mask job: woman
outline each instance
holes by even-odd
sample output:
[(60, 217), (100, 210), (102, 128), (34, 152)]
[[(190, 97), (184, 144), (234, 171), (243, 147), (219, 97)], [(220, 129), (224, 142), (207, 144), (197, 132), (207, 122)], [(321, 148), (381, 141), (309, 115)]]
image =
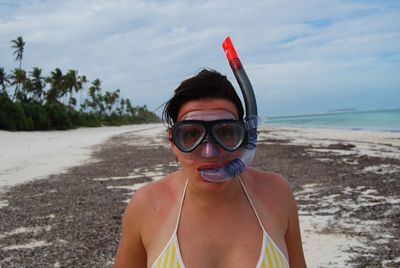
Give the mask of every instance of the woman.
[(254, 151), (251, 145), (252, 133), (247, 131), (247, 124), (243, 124), (244, 111), (240, 100), (233, 87), (226, 77), (214, 71), (202, 70), (199, 74), (181, 83), (164, 109), (164, 117), (169, 125), (168, 134), (172, 151), (181, 165), (179, 170), (156, 182), (146, 185), (136, 192), (128, 205), (124, 216), (122, 236), (115, 262), (115, 268), (132, 267), (186, 267), (191, 268), (202, 267), (306, 267), (302, 248), (296, 204), (288, 182), (279, 175), (250, 168), (245, 160), (238, 172), (220, 176), (221, 172), (237, 160), (243, 159)]

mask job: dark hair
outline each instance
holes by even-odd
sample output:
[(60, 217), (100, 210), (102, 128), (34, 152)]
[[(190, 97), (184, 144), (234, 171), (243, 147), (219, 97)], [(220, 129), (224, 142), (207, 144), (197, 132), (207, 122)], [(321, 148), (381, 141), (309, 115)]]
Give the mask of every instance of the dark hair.
[(239, 119), (243, 119), (244, 111), (240, 99), (232, 85), (225, 76), (214, 70), (203, 69), (196, 75), (186, 80), (182, 81), (180, 85), (175, 89), (173, 97), (165, 104), (162, 117), (164, 122), (170, 127), (176, 123), (179, 111), (182, 106), (189, 101), (209, 99), (219, 99), (231, 101), (236, 106), (239, 117)]

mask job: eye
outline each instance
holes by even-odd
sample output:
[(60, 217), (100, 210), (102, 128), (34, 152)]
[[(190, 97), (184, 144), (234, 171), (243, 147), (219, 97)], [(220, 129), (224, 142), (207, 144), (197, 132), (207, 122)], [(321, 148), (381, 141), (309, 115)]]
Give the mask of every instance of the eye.
[(191, 124), (184, 124), (186, 125), (182, 125), (179, 129), (179, 135), (180, 143), (184, 145), (186, 147), (191, 147), (195, 145), (202, 139), (204, 134), (205, 134), (205, 130), (201, 125)]
[(219, 123), (215, 125), (212, 129), (214, 138), (215, 138), (220, 145), (224, 148), (229, 150), (233, 150), (237, 148), (243, 140), (244, 136), (244, 130), (242, 125), (236, 122), (226, 122), (222, 123)]
[(202, 133), (200, 129), (195, 127), (186, 127), (183, 132), (183, 136), (182, 134), (183, 139), (188, 140), (194, 140), (198, 138), (202, 135)]
[(235, 136), (235, 132), (232, 127), (231, 125), (222, 125), (217, 129), (217, 133), (219, 137), (225, 140), (226, 139), (230, 139), (234, 137)]

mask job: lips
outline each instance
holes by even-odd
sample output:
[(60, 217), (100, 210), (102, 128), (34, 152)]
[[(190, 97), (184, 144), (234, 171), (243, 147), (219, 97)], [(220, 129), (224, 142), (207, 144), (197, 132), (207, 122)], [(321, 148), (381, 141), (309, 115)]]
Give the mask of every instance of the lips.
[(199, 173), (202, 178), (206, 181), (214, 183), (220, 183), (228, 181), (234, 178), (234, 176), (221, 176), (221, 175), (224, 171), (223, 167), (219, 167), (221, 168), (207, 169), (201, 169)]
[(221, 163), (222, 164), (218, 164), (212, 163), (214, 164), (206, 164), (202, 165), (199, 167), (198, 168), (199, 171), (203, 170), (214, 169), (218, 169), (223, 167), (225, 165)]
[(224, 166), (222, 165), (204, 165), (200, 167), (197, 170), (199, 174), (203, 179), (208, 180), (201, 175), (204, 174), (204, 172), (208, 173), (213, 171), (221, 169)]
[(202, 165), (204, 166), (200, 166), (198, 169), (198, 170), (207, 169), (213, 169), (223, 167), (223, 165)]

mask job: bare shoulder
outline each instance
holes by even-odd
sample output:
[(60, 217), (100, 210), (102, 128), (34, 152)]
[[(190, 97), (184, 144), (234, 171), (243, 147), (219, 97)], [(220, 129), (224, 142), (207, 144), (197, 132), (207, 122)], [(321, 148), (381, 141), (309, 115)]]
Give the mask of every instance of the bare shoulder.
[(254, 169), (248, 169), (245, 175), (246, 183), (251, 189), (252, 194), (259, 203), (261, 210), (269, 210), (276, 218), (280, 220), (279, 224), (286, 226), (288, 219), (292, 213), (296, 206), (294, 197), (289, 183), (282, 175), (272, 172), (267, 172)]
[[(249, 169), (246, 174), (246, 183), (250, 186), (254, 199), (258, 205), (258, 206), (263, 222), (273, 230), (272, 226), (279, 226), (274, 230), (280, 230), (281, 236), (285, 237), (287, 246), (290, 248), (293, 242), (288, 243), (286, 238), (288, 233), (297, 232), (299, 228), (298, 226), (297, 205), (289, 183), (282, 175), (271, 172), (266, 172), (254, 169)], [(296, 242), (296, 247), (298, 247), (298, 242)], [(298, 240), (297, 235), (295, 240)]]
[(174, 173), (173, 173), (166, 176), (158, 181), (152, 182), (145, 185), (136, 191), (129, 202), (125, 212), (126, 216), (131, 215), (141, 215), (141, 221), (146, 221), (147, 216), (151, 217), (153, 213), (158, 211), (162, 205), (167, 203), (172, 198), (174, 194), (173, 179)]
[(181, 189), (180, 184), (180, 180), (177, 179), (178, 175), (176, 171), (157, 181), (146, 184), (134, 193), (125, 211), (124, 217), (129, 228), (133, 228), (139, 231), (142, 236), (154, 233), (159, 229), (159, 224), (166, 221), (170, 215), (171, 209), (179, 198)]
[(172, 187), (169, 186), (172, 180), (173, 174), (171, 174), (156, 182), (150, 183), (144, 186), (134, 193), (125, 211), (122, 227), (122, 234), (114, 266), (119, 268), (126, 267), (146, 267), (148, 243), (145, 242), (150, 240), (146, 238), (148, 233), (152, 233), (158, 227), (153, 223), (157, 223), (162, 215), (166, 215), (165, 204), (161, 201), (172, 194), (170, 194)]
[(286, 195), (291, 194), (292, 191), (289, 182), (281, 175), (277, 173), (271, 172), (262, 171), (254, 168), (250, 168), (246, 170), (246, 179), (250, 185), (252, 189), (256, 194), (258, 193), (263, 195), (272, 191), (278, 194), (282, 194)]

